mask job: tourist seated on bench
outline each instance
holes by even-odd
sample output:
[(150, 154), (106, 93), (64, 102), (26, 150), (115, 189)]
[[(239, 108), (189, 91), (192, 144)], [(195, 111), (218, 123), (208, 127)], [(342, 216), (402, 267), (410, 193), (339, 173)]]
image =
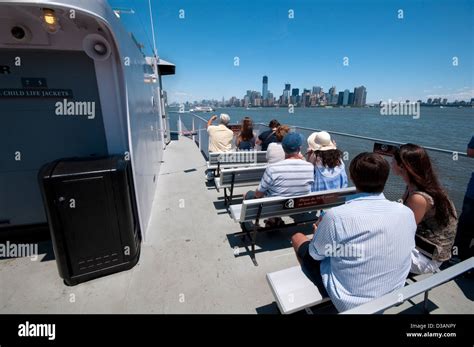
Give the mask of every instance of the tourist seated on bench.
[(342, 157), (342, 152), (337, 148), (335, 143), (331, 138), (330, 134), (324, 131), (312, 133), (307, 139), (309, 150), (307, 154), (307, 160), (314, 165), (314, 173), (315, 177), (312, 189), (313, 192), (334, 189), (346, 188), (348, 185), (347, 175), (345, 171), (345, 166)]
[(316, 285), (323, 285), (330, 298), (338, 311), (344, 311), (384, 295), (396, 289), (403, 287), (411, 266), (411, 253), (415, 246), (416, 222), (412, 211), (407, 207), (397, 202), (388, 201), (382, 193), (389, 174), (390, 167), (388, 163), (381, 155), (373, 153), (361, 153), (353, 159), (350, 165), (350, 176), (360, 194), (345, 204), (328, 210), (314, 226), (315, 232), (311, 242), (304, 234), (298, 233), (292, 237), (292, 243), (303, 270)]
[(290, 127), (286, 125), (280, 125), (276, 130), (275, 135), (276, 141), (269, 144), (267, 148), (266, 157), (268, 164), (273, 164), (280, 161), (285, 160), (285, 153), (283, 149), (282, 144), (283, 139), (290, 131)]
[(407, 185), (403, 200), (404, 204), (412, 210), (418, 225), (416, 233), (416, 247), (412, 253), (412, 264), (410, 272), (414, 274), (432, 273), (437, 271), (443, 262), (448, 261), (451, 257), (456, 234), (457, 222), (457, 217), (454, 205), (439, 182), (426, 150), (420, 146), (412, 144), (406, 144), (401, 146), (392, 159), (392, 168), (395, 174), (402, 177)]
[[(304, 160), (300, 152), (302, 144), (302, 136), (297, 133), (289, 133), (283, 138), (282, 145), (286, 159), (268, 166), (256, 191), (250, 191), (245, 195), (244, 199), (252, 199), (273, 196), (292, 196), (303, 195), (311, 193), (311, 187), (314, 181), (314, 166)], [(266, 221), (267, 226), (284, 224), (281, 218), (272, 218)]]

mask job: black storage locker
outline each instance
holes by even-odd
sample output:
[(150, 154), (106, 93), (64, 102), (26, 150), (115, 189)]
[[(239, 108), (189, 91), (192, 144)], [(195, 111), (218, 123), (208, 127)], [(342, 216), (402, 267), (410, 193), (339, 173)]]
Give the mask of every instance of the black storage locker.
[(74, 285), (95, 278), (132, 268), (138, 261), (140, 250), (140, 233), (130, 163), (119, 156), (97, 158), (81, 158), (63, 159), (47, 164), (40, 169), (39, 178), (59, 273), (67, 285)]

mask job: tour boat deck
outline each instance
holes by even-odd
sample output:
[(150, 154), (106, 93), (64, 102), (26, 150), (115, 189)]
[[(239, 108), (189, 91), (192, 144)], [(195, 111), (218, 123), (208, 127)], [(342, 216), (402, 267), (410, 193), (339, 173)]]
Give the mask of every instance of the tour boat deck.
[[(212, 185), (206, 183), (206, 161), (190, 138), (180, 137), (178, 141), (172, 141), (165, 151), (160, 176), (156, 178), (158, 187), (147, 239), (142, 246), (139, 264), (132, 269), (71, 287), (65, 286), (58, 274), (50, 240), (40, 243), (41, 255), (36, 262), (26, 258), (0, 259), (0, 313), (237, 313), (278, 313), (277, 308), (265, 277), (266, 273), (298, 265), (289, 241), (293, 230), (259, 235), (257, 257), (259, 266), (254, 266), (242, 240), (232, 235), (240, 230), (240, 226), (231, 219), (224, 206), (223, 193), (218, 193)], [(472, 280), (459, 278), (432, 290), (429, 295), (431, 313), (472, 313), (474, 309), (474, 284)], [(385, 313), (422, 313), (423, 294), (412, 300), (390, 309)], [(324, 307), (320, 312), (333, 312), (332, 308)], [(237, 195), (249, 189), (236, 189)]]

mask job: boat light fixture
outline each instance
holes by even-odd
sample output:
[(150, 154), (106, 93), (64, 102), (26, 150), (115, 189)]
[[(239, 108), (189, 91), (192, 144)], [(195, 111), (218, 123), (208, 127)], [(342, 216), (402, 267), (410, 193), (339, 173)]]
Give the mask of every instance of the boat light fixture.
[(45, 8), (43, 10), (43, 17), (44, 23), (46, 30), (50, 33), (56, 33), (59, 29), (59, 24), (58, 19), (54, 10)]

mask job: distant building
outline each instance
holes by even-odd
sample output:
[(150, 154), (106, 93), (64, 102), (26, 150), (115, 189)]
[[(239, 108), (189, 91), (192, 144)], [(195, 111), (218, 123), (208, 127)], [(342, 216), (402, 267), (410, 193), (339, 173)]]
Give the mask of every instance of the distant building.
[(350, 92), (349, 94), (348, 101), (348, 105), (353, 105), (354, 103), (354, 93)]
[(310, 90), (306, 89), (305, 88), (301, 96), (301, 106), (304, 107), (310, 107), (311, 105), (311, 94)]
[(349, 104), (349, 97), (350, 91), (347, 89), (345, 89), (343, 93), (343, 100), (342, 105), (346, 106), (347, 105)]
[(446, 105), (447, 103), (447, 98), (444, 98), (442, 102), (443, 105)]
[(339, 92), (338, 96), (337, 105), (343, 105), (344, 93), (342, 90), (341, 92)]
[(262, 87), (262, 97), (265, 101), (268, 97), (268, 78), (267, 76), (263, 76)]
[(366, 88), (363, 86), (358, 87), (354, 88), (354, 106), (365, 106), (366, 102)]
[(318, 86), (313, 86), (312, 90), (312, 94), (317, 95), (319, 96), (322, 90), (322, 88)]
[(284, 105), (288, 105), (290, 100), (290, 96), (291, 84), (287, 84), (289, 83), (285, 84), (285, 89), (283, 90), (283, 94), (280, 103)]

